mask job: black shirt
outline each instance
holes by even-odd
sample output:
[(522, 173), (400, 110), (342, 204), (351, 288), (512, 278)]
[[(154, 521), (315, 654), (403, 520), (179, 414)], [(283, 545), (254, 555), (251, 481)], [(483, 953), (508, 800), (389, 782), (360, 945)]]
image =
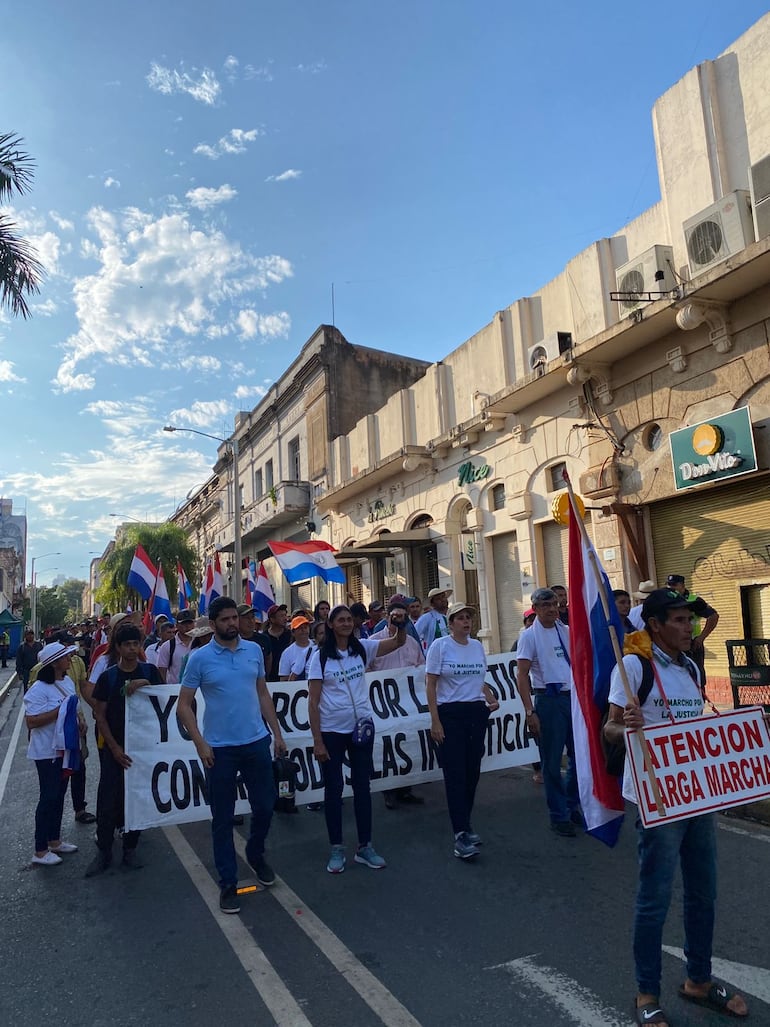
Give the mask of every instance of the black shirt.
[(266, 676), (266, 680), (274, 682), (279, 681), (279, 667), (281, 655), (292, 642), (292, 635), (290, 631), (286, 630), (279, 636), (273, 636), (267, 630), (254, 636), (254, 641), (258, 641), (263, 648), (263, 651), (267, 652), (271, 655), (272, 661), (270, 671)]
[(110, 667), (99, 676), (93, 691), (93, 699), (107, 703), (106, 716), (107, 723), (116, 742), (123, 747), (125, 740), (125, 700), (124, 687), (127, 681), (137, 679), (146, 679), (153, 685), (162, 684), (157, 668), (150, 664), (139, 662), (133, 671), (124, 671), (116, 664)]

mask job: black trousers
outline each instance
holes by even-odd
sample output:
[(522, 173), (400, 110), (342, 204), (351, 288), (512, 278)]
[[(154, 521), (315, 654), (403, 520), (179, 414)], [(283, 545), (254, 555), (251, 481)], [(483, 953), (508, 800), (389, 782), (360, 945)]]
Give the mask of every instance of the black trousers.
[(443, 743), (437, 748), (444, 779), (449, 814), (455, 834), (470, 830), (472, 814), (490, 711), (484, 701), (442, 703), (438, 705), (438, 712), (445, 736)]
[[(104, 853), (111, 853), (115, 830), (124, 826), (124, 769), (114, 758), (109, 750), (105, 747), (99, 749), (100, 765), (100, 778), (97, 795), (97, 847)], [(131, 831), (123, 833), (123, 851), (130, 851), (137, 847), (141, 831)]]

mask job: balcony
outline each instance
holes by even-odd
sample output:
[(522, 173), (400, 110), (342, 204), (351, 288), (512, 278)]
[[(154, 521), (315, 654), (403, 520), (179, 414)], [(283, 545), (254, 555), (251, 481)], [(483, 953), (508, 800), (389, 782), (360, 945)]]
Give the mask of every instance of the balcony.
[[(267, 529), (273, 529), (301, 518), (308, 518), (310, 511), (311, 486), (309, 482), (283, 481), (276, 484), (272, 490), (242, 509), (242, 535), (244, 543), (255, 539)], [(232, 535), (231, 525), (228, 537)]]

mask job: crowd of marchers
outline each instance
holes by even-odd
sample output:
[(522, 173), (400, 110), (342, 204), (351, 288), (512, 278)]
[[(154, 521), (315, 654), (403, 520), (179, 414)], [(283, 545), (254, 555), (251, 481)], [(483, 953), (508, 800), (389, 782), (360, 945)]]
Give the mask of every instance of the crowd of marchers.
[[(456, 858), (471, 861), (481, 854), (482, 839), (471, 821), (488, 723), (498, 704), (486, 681), (486, 652), (473, 634), (475, 610), (465, 602), (452, 602), (452, 588), (432, 588), (425, 604), (416, 597), (393, 595), (385, 603), (319, 604), (311, 611), (274, 604), (262, 624), (254, 608), (224, 596), (214, 600), (203, 619), (184, 609), (174, 619), (158, 617), (149, 636), (142, 631), (138, 613), (119, 613), (37, 643), (28, 632), (17, 665), (24, 684), (30, 758), (36, 762), (41, 796), (35, 813), (35, 865), (54, 866), (78, 847), (60, 836), (66, 789), (71, 788), (76, 823), (96, 823), (97, 852), (85, 876), (99, 875), (113, 866), (115, 838), (120, 837), (123, 867), (138, 868), (139, 831), (124, 831), (124, 776), (133, 762), (125, 747), (125, 700), (140, 688), (160, 683), (179, 684), (178, 714), (205, 770), (212, 821), (212, 843), (223, 914), (239, 913), (238, 869), (233, 836), (237, 782), (244, 784), (252, 808), (245, 855), (262, 886), (271, 887), (277, 878), (264, 853), (276, 800), (273, 759), (287, 754), (270, 691), (274, 681), (306, 681), (314, 753), (322, 772), (325, 800), (307, 808), (324, 811), (329, 843), (326, 871), (339, 876), (347, 867), (341, 798), (345, 773), (351, 779), (356, 840), (354, 862), (378, 871), (388, 864), (374, 846), (371, 787), (374, 717), (365, 676), (368, 671), (424, 666), (431, 734), (439, 754)], [(638, 822), (640, 871), (633, 930), (637, 983), (636, 1022), (668, 1025), (659, 1001), (662, 934), (677, 864), (681, 864), (684, 893), (687, 976), (679, 991), (683, 998), (739, 1018), (746, 1015), (745, 1001), (711, 978), (711, 950), (716, 892), (716, 847), (713, 815), (703, 815), (647, 830)], [(623, 667), (638, 694), (629, 702), (615, 668), (605, 733), (608, 741), (622, 741), (625, 729), (657, 723), (695, 705), (703, 709), (705, 690), (703, 643), (719, 620), (717, 612), (688, 590), (683, 577), (671, 574), (664, 589), (643, 581), (634, 597), (619, 589), (612, 596), (626, 639)], [(534, 590), (516, 644), (517, 682), (529, 733), (540, 749), (534, 780), (542, 781), (550, 825), (556, 837), (574, 838), (585, 825), (579, 799), (572, 732), (569, 605), (566, 587), (556, 585)], [(85, 770), (91, 741), (98, 754), (100, 773), (95, 817), (85, 806)], [(386, 808), (425, 801), (409, 787), (384, 792)], [(194, 698), (199, 689), (206, 703), (199, 725)], [(641, 692), (645, 660), (650, 664), (652, 685)], [(627, 772), (623, 796), (634, 803), (633, 784)], [(96, 724), (89, 732), (89, 709)]]

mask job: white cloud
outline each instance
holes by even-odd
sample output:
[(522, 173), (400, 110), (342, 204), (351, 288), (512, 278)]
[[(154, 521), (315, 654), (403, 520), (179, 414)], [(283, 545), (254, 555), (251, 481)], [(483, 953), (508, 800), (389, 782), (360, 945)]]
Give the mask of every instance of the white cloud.
[(251, 339), (258, 335), (264, 339), (286, 338), (291, 326), (291, 320), (288, 312), (282, 312), (266, 315), (262, 315), (252, 309), (243, 309), (238, 314), (236, 319), (242, 339)]
[(24, 382), (27, 380), (16, 375), (13, 369), (15, 365), (13, 362), (6, 360), (0, 360), (0, 382)]
[(265, 134), (262, 129), (255, 128), (248, 130), (233, 128), (214, 144), (200, 143), (194, 148), (193, 153), (215, 160), (226, 154), (231, 155), (243, 153), (247, 148), (246, 144), (255, 141), (259, 136)]
[(173, 410), (169, 416), (171, 421), (202, 428), (208, 425), (216, 425), (230, 416), (234, 411), (232, 403), (228, 400), (194, 401), (189, 407)]
[(236, 389), (234, 395), (236, 399), (244, 399), (249, 398), (262, 397), (266, 395), (267, 390), (264, 386), (258, 385), (249, 386), (243, 385), (239, 385)]
[(233, 83), (237, 76), (239, 65), (238, 59), (234, 55), (229, 55), (225, 60), (223, 66), (223, 71), (229, 82)]
[(300, 64), (296, 66), (296, 70), (303, 73), (315, 74), (319, 74), (327, 69), (327, 64), (323, 59), (307, 64)]
[(237, 196), (237, 190), (228, 184), (224, 184), (217, 188), (199, 187), (187, 192), (186, 197), (192, 206), (202, 211), (206, 211), (219, 204), (230, 201)]
[(222, 363), (218, 358), (208, 355), (201, 355), (197, 356), (189, 356), (184, 358), (179, 361), (179, 365), (183, 370), (210, 373), (215, 373), (221, 370)]
[[(178, 340), (190, 340), (224, 334), (218, 326), (232, 322), (245, 301), (253, 304), (253, 295), (292, 276), (291, 262), (278, 255), (254, 256), (217, 228), (195, 226), (184, 211), (157, 216), (132, 208), (120, 214), (95, 206), (86, 217), (88, 230), (95, 238), (87, 254), (99, 262), (93, 273), (74, 280), (73, 295), (79, 329), (62, 344), (64, 354), (53, 384), (61, 391), (93, 389), (95, 363), (152, 366), (153, 356)], [(79, 365), (88, 362), (89, 370), (85, 373)], [(284, 319), (289, 315), (267, 315)], [(261, 334), (271, 322), (267, 320)]]
[(285, 171), (277, 175), (268, 176), (266, 180), (268, 182), (274, 181), (279, 182), (287, 181), (299, 178), (302, 174), (301, 170), (289, 168)]
[(67, 230), (71, 231), (74, 230), (74, 223), (70, 220), (63, 218), (55, 211), (50, 211), (49, 216), (59, 229), (63, 231)]
[(121, 185), (120, 181), (116, 179), (109, 175), (103, 182), (105, 188), (116, 188), (120, 189)]
[(180, 93), (188, 94), (194, 99), (207, 105), (214, 105), (219, 97), (221, 91), (221, 87), (212, 69), (204, 68), (197, 78), (185, 71), (170, 69), (153, 62), (149, 74), (145, 77), (151, 89), (165, 95), (170, 95)]
[(31, 307), (33, 314), (40, 316), (49, 317), (59, 312), (59, 305), (52, 299), (50, 298), (40, 303), (34, 304)]
[(245, 65), (243, 73), (243, 77), (248, 80), (257, 79), (268, 82), (273, 81), (273, 76), (271, 66), (273, 62), (270, 60), (267, 65), (257, 66), (250, 64)]

